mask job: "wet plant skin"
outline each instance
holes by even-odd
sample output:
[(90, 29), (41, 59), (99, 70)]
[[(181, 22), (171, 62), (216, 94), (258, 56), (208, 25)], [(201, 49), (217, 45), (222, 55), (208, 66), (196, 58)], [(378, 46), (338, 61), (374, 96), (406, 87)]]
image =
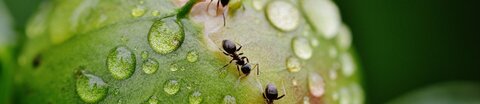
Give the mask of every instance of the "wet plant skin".
[[(263, 1), (245, 0), (241, 2), (232, 2), (228, 5), (242, 4), (244, 9), (226, 9), (233, 14), (226, 15), (227, 25), (223, 26), (222, 16), (205, 14), (203, 9), (209, 1), (205, 2), (197, 0), (184, 1), (180, 0), (145, 0), (141, 1), (95, 0), (75, 0), (71, 1), (53, 0), (44, 4), (37, 14), (29, 23), (27, 31), (30, 34), (18, 58), (20, 67), (18, 74), (18, 80), (15, 84), (17, 88), (27, 90), (19, 93), (21, 100), (15, 102), (22, 103), (84, 103), (75, 89), (79, 80), (75, 73), (79, 71), (85, 71), (97, 77), (91, 77), (106, 84), (101, 86), (106, 95), (100, 99), (91, 100), (87, 102), (102, 103), (140, 103), (157, 101), (161, 103), (188, 103), (197, 102), (209, 104), (214, 103), (265, 103), (263, 86), (267, 83), (275, 84), (279, 89), (284, 87), (286, 94), (283, 98), (274, 102), (280, 104), (301, 103), (305, 102), (316, 103), (341, 103), (346, 101), (357, 104), (363, 102), (363, 95), (359, 82), (359, 71), (352, 47), (341, 47), (336, 41), (342, 38), (324, 36), (321, 31), (311, 27), (313, 23), (307, 22), (299, 1), (282, 1), (281, 5), (291, 5), (284, 9), (298, 12), (298, 20), (283, 19), (289, 22), (276, 21), (276, 17), (271, 13), (266, 13), (270, 3), (279, 1)], [(239, 80), (238, 72), (233, 64), (222, 70), (217, 70), (229, 62), (230, 57), (224, 55), (219, 48), (225, 38), (243, 44), (242, 52), (247, 56), (251, 64), (260, 64), (260, 75), (252, 74)], [(116, 51), (118, 60), (123, 60), (122, 55), (132, 55), (134, 63), (126, 63), (135, 70), (127, 77), (118, 77), (109, 70), (108, 58), (111, 52), (119, 46), (125, 47), (126, 51)], [(158, 61), (158, 69), (154, 72), (147, 74), (142, 70), (147, 58)], [(33, 61), (38, 54), (42, 56), (40, 65), (33, 67)], [(284, 31), (282, 25), (291, 23), (299, 24)], [(258, 2), (265, 2), (259, 10), (252, 5), (262, 5)], [(295, 58), (297, 64), (292, 64), (287, 59)], [(294, 72), (290, 69), (289, 65), (296, 66)], [(349, 31), (347, 27), (339, 29)], [(162, 44), (151, 43), (161, 41)], [(123, 61), (118, 61), (121, 65)]]

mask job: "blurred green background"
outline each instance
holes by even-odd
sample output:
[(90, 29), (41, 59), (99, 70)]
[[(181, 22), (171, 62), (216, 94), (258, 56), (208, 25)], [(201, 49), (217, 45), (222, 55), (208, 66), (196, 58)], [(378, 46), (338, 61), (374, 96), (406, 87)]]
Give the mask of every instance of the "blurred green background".
[[(371, 104), (385, 103), (393, 99), (419, 88), (438, 83), (453, 81), (467, 81), (475, 83), (480, 83), (480, 60), (480, 48), (478, 45), (480, 41), (478, 29), (478, 5), (475, 1), (431, 0), (334, 0), (339, 7), (341, 12), (343, 21), (350, 26), (353, 36), (353, 44), (356, 48), (361, 60), (365, 82), (364, 83), (367, 96), (366, 103)], [(19, 34), (23, 34), (25, 25), (28, 21), (28, 19), (40, 4), (42, 0), (3, 0), (12, 17), (14, 24), (14, 30)], [(14, 49), (14, 54), (19, 51)], [(16, 35), (20, 38), (24, 38), (20, 35)]]
[(343, 20), (351, 27), (353, 39), (353, 44), (357, 49), (363, 67), (367, 96), (367, 103), (377, 104), (386, 102), (392, 99), (415, 89), (433, 84), (449, 81), (469, 81), (480, 83), (480, 54), (478, 24), (479, 17), (478, 14), (478, 1), (469, 0), (336, 0), (341, 11)]

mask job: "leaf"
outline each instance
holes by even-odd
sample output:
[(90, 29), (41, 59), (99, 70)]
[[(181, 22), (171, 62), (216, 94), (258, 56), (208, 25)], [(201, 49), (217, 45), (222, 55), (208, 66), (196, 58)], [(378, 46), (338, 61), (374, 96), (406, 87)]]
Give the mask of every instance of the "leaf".
[[(108, 85), (106, 96), (98, 101), (87, 101), (102, 103), (143, 103), (157, 101), (161, 103), (180, 103), (197, 102), (200, 98), (202, 103), (221, 103), (225, 101), (234, 101), (238, 103), (264, 103), (263, 88), (269, 83), (275, 84), (280, 94), (287, 93), (285, 97), (274, 102), (279, 103), (297, 103), (307, 101), (314, 103), (323, 102), (336, 102), (332, 95), (343, 87), (362, 98), (361, 88), (358, 84), (359, 78), (355, 58), (352, 54), (352, 50), (337, 50), (335, 40), (326, 39), (311, 29), (304, 18), (300, 19), (299, 26), (289, 31), (281, 31), (269, 24), (262, 11), (254, 10), (251, 6), (252, 1), (245, 1), (244, 10), (240, 9), (233, 15), (227, 15), (226, 21), (227, 25), (223, 26), (222, 15), (213, 16), (203, 13), (208, 2), (189, 1), (184, 7), (177, 7), (169, 0), (122, 1), (112, 0), (75, 0), (73, 1), (52, 1), (47, 3), (46, 10), (41, 10), (37, 15), (49, 17), (32, 20), (31, 28), (37, 28), (43, 25), (33, 25), (37, 21), (47, 21), (44, 33), (30, 32), (38, 35), (29, 39), (23, 48), (19, 59), (21, 75), (17, 87), (26, 91), (18, 92), (21, 98), (20, 103), (83, 103), (76, 89), (79, 72), (86, 72), (99, 78)], [(234, 63), (223, 69), (221, 68), (231, 60), (230, 56), (225, 56), (219, 49), (223, 39), (228, 39), (243, 45), (241, 52), (245, 53), (252, 65), (259, 64), (259, 76), (254, 69), (249, 76), (239, 79), (239, 74)], [(135, 59), (133, 74), (129, 76), (115, 78), (107, 66), (109, 53), (120, 45), (132, 53)], [(158, 61), (158, 70), (152, 74), (145, 73), (142, 69), (146, 59), (152, 59)], [(306, 39), (300, 45), (311, 50), (300, 50), (312, 54), (300, 59), (295, 51), (299, 46), (292, 45), (297, 38)], [(175, 49), (159, 53), (152, 48), (160, 48), (164, 46), (153, 47), (151, 42), (172, 43), (159, 45), (179, 45)], [(301, 69), (294, 72), (288, 71), (287, 62), (289, 58), (299, 58)], [(158, 33), (161, 40), (149, 40), (149, 34)], [(341, 63), (350, 67), (349, 72), (355, 74), (344, 74)], [(313, 74), (320, 76), (314, 80), (310, 78)], [(32, 65), (37, 58), (40, 65)], [(315, 96), (310, 94), (311, 91), (318, 91)], [(158, 25), (156, 21), (163, 21), (163, 25)], [(335, 78), (330, 77), (331, 73), (335, 73)], [(122, 64), (131, 64), (124, 60)], [(179, 37), (173, 35), (185, 35)], [(346, 63), (343, 57), (347, 57)], [(171, 80), (173, 84), (168, 84)], [(95, 88), (95, 84), (90, 87)]]

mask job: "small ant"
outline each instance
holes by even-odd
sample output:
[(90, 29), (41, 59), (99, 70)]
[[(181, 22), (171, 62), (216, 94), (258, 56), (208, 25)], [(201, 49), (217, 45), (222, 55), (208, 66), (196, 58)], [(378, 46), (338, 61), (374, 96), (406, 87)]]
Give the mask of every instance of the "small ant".
[(251, 69), (257, 69), (257, 76), (259, 73), (259, 69), (258, 64), (254, 64), (256, 65), (252, 68), (250, 64), (249, 63), (249, 59), (245, 56), (240, 56), (244, 54), (242, 53), (237, 53), (242, 47), (243, 46), (237, 43), (240, 46), (237, 50), (235, 43), (229, 40), (223, 40), (222, 42), (223, 50), (225, 51), (221, 51), (226, 55), (232, 57), (232, 58), (229, 63), (225, 65), (221, 68), (220, 69), (227, 67), (230, 64), (235, 60), (236, 61), (237, 69), (239, 72), (239, 76), (241, 76), (240, 69), (241, 71), (246, 76), (248, 76), (250, 73)]
[(284, 94), (279, 97), (278, 94), (277, 88), (272, 84), (268, 83), (270, 84), (267, 84), (265, 91), (263, 94), (263, 96), (265, 99), (267, 103), (268, 104), (273, 104), (274, 99), (275, 100), (278, 100), (284, 97), (286, 95)]
[[(229, 4), (230, 0), (218, 0), (217, 3), (216, 7), (217, 7), (216, 13), (217, 11), (218, 13), (218, 9), (220, 2), (222, 5), (222, 7), (225, 7)], [(226, 25), (225, 14), (226, 13), (222, 13), (224, 23), (224, 27)], [(213, 0), (210, 0), (209, 4), (207, 6), (207, 11), (208, 11), (210, 4)]]

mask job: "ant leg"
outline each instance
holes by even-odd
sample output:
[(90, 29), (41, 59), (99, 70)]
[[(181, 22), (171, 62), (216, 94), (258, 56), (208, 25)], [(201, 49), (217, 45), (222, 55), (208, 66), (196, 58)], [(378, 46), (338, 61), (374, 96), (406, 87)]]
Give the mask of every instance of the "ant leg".
[(255, 64), (253, 69), (257, 68), (256, 69), (257, 71), (257, 75), (259, 75), (259, 64), (257, 64), (259, 63)]
[(228, 56), (231, 54), (229, 54), (221, 49), (221, 48), (218, 49), (222, 52), (224, 52), (222, 53)]
[(233, 62), (233, 58), (232, 61), (231, 59), (229, 63), (225, 65), (221, 68), (219, 69), (222, 69), (226, 67)]
[(218, 0), (217, 2), (216, 9), (217, 7), (215, 15), (216, 17), (218, 13), (218, 11), (220, 0)]
[(245, 53), (240, 53), (237, 55), (243, 55)]
[(213, 0), (210, 0), (209, 4), (207, 6), (206, 10), (208, 13), (209, 7), (210, 5)]
[(283, 90), (284, 94), (277, 98), (276, 97), (277, 100), (283, 98), (286, 94), (285, 86), (283, 80), (282, 82)]
[(242, 60), (246, 59), (247, 63), (249, 63), (249, 59), (246, 57), (245, 56), (241, 57)]
[(240, 68), (237, 64), (237, 70), (239, 74), (240, 77), (241, 75)]
[(239, 51), (243, 46), (240, 44), (236, 42), (235, 43), (240, 46), (236, 51)]
[(275, 99), (280, 99), (284, 97), (286, 95), (283, 95), (277, 98)]

